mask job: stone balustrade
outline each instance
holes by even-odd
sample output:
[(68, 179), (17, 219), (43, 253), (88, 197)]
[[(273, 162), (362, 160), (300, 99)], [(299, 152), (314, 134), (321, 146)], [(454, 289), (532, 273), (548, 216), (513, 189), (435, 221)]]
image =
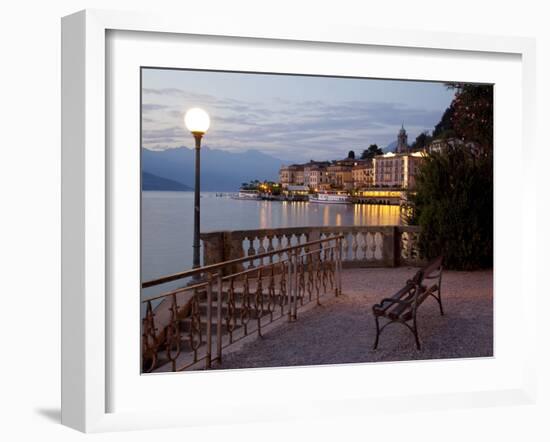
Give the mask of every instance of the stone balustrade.
[[(344, 238), (342, 243), (343, 249), (342, 263), (344, 267), (393, 267), (403, 265), (419, 266), (423, 263), (418, 247), (418, 238), (421, 229), (417, 226), (323, 226), (319, 227), (299, 227), (247, 230), (219, 231), (202, 233), (201, 237), (203, 244), (203, 264), (208, 265), (269, 252), (341, 234)], [(273, 254), (272, 260), (277, 260), (277, 255)]]

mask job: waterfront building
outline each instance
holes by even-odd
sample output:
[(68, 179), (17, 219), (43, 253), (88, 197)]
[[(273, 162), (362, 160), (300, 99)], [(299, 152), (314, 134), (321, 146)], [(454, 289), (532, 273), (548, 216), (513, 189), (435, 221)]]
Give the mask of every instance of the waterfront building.
[(304, 165), (294, 164), (293, 165), (285, 166), (281, 167), (279, 174), (279, 181), (283, 189), (285, 189), (290, 185), (304, 185)]
[(372, 158), (367, 160), (361, 160), (354, 165), (352, 169), (353, 187), (357, 189), (368, 187), (372, 187), (374, 184), (374, 168)]
[(425, 152), (415, 152), (413, 153), (389, 153), (382, 155), (376, 156), (373, 161), (374, 185), (381, 187), (404, 188), (409, 189), (414, 188), (415, 184), (415, 176), (422, 161), (425, 155)]
[(331, 164), (328, 162), (319, 162), (311, 161), (304, 165), (304, 185), (309, 187), (312, 191), (318, 191), (319, 189), (326, 188), (329, 184), (328, 174), (326, 168)]
[(297, 201), (308, 201), (309, 187), (305, 185), (290, 185), (283, 191), (283, 195), (286, 200)]
[(352, 170), (354, 161), (350, 165), (342, 164), (338, 161), (327, 167), (328, 181), (332, 187), (338, 189), (349, 190), (353, 189), (353, 177)]
[(374, 204), (396, 205), (400, 205), (402, 201), (406, 198), (406, 192), (402, 189), (375, 189), (371, 188), (356, 191), (354, 195), (354, 201), (361, 203)]
[(333, 164), (346, 167), (350, 167), (351, 168), (356, 165), (365, 160), (363, 160), (351, 158), (344, 158), (346, 159), (337, 160), (333, 162)]

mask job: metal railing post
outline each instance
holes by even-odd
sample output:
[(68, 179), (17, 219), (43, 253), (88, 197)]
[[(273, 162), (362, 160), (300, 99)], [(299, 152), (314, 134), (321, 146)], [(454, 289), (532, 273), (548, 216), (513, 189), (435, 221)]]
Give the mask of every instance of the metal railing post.
[(294, 276), (294, 295), (293, 312), (292, 316), (293, 320), (297, 320), (297, 309), (299, 289), (299, 270), (300, 268), (299, 261), (301, 257), (299, 253), (299, 249), (296, 249), (295, 252)]
[(339, 268), (338, 275), (338, 287), (339, 295), (343, 294), (342, 293), (342, 238), (338, 238), (338, 260), (337, 264)]
[(223, 284), (221, 272), (219, 271), (217, 281), (218, 286), (217, 301), (217, 339), (217, 356), (218, 364), (221, 364), (222, 358), (222, 325), (223, 291)]
[(334, 251), (334, 262), (331, 264), (334, 265), (335, 273), (335, 296), (339, 296), (339, 276), (340, 272), (338, 262), (339, 264), (339, 238), (336, 238), (333, 251)]
[(293, 280), (292, 276), (293, 272), (293, 251), (289, 249), (288, 254), (288, 322), (291, 322), (292, 318), (292, 305), (293, 285)]
[(210, 276), (209, 277), (207, 288), (207, 349), (205, 362), (206, 368), (210, 368), (211, 366), (212, 339), (212, 280)]

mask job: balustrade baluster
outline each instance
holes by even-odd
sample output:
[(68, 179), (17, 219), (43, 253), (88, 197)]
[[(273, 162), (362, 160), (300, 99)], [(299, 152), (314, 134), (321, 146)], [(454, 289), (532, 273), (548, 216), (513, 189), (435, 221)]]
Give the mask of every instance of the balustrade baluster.
[(351, 233), (352, 241), (352, 246), (351, 244), (352, 252), (352, 260), (357, 261), (357, 252), (358, 248), (357, 233), (353, 232)]
[(380, 232), (376, 232), (375, 237), (376, 250), (375, 257), (378, 261), (379, 260), (383, 258), (383, 249), (384, 235)]
[(371, 232), (369, 232), (367, 242), (368, 242), (369, 258), (371, 260), (375, 260), (376, 246), (375, 237), (375, 233)]
[[(267, 252), (269, 253), (273, 252), (274, 249), (273, 244), (273, 237), (272, 235), (268, 235), (267, 237), (268, 243)], [(272, 253), (269, 257), (269, 263), (272, 264), (273, 264), (274, 260), (274, 256)]]
[(368, 232), (361, 232), (360, 234), (361, 242), (360, 246), (361, 252), (361, 258), (362, 260), (366, 260), (368, 259), (367, 254), (367, 238)]
[[(264, 242), (266, 238), (265, 236), (258, 236), (259, 244), (259, 246), (257, 250), (257, 254), (262, 254), (266, 252), (266, 250), (264, 246)], [(264, 264), (264, 258), (260, 258), (259, 262), (259, 266), (263, 266)]]
[(348, 236), (348, 232), (343, 232), (344, 237), (343, 238), (342, 242), (343, 252), (344, 258), (347, 260), (349, 253), (348, 249), (349, 245)]
[[(251, 256), (255, 255), (255, 251), (254, 244), (255, 237), (253, 236), (244, 237), (249, 241), (249, 245), (246, 254), (246, 256), (251, 257)], [(253, 258), (248, 261), (248, 267), (246, 268), (251, 269), (255, 267)]]

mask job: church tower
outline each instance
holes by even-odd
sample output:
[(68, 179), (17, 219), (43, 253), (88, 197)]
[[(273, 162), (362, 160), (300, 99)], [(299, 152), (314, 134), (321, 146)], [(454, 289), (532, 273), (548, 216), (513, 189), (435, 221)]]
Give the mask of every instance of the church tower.
[(406, 131), (404, 128), (404, 122), (398, 134), (397, 141), (396, 153), (407, 153), (409, 149), (407, 140), (408, 138)]

